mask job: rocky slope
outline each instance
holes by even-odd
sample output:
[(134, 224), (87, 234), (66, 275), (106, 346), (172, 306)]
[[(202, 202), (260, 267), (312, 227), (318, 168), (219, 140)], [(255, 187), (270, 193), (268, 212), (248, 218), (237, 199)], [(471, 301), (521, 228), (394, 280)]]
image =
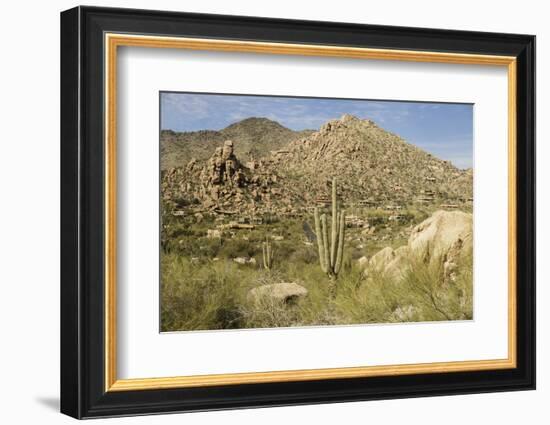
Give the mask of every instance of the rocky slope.
[(206, 130), (191, 132), (176, 132), (169, 130), (163, 130), (160, 137), (161, 151), (161, 169), (166, 169), (185, 165), (192, 158), (199, 160), (207, 160), (213, 153), (216, 148), (222, 146), (225, 140), (235, 140), (235, 153), (242, 160), (258, 159), (269, 154), (271, 150), (276, 150), (281, 148), (292, 140), (309, 135), (314, 131), (307, 130), (296, 132), (285, 127), (274, 121), (264, 118), (251, 117), (233, 124), (219, 131)]
[(289, 143), (285, 151), (271, 157), (280, 173), (293, 176), (302, 193), (314, 193), (321, 197), (326, 191), (326, 183), (334, 176), (338, 177), (341, 196), (352, 201), (361, 200), (407, 202), (416, 198), (429, 198), (437, 194), (446, 199), (472, 198), (472, 173), (459, 170), (448, 161), (441, 160), (376, 125), (373, 121), (359, 119), (350, 115), (345, 115), (340, 119), (328, 122), (317, 132), (306, 138), (302, 138)]
[[(458, 170), (450, 162), (441, 160), (376, 125), (373, 121), (359, 119), (350, 115), (345, 115), (339, 119), (327, 122), (319, 131), (300, 135), (268, 120), (252, 118), (225, 129), (222, 134), (211, 132), (198, 132), (190, 145), (201, 146), (201, 150), (187, 147), (197, 155), (192, 159), (181, 149), (177, 155), (166, 154), (169, 137), (163, 140), (163, 162), (166, 168), (163, 172), (162, 191), (165, 201), (172, 203), (175, 209), (191, 206), (195, 209), (249, 214), (253, 215), (271, 213), (287, 215), (303, 214), (314, 206), (326, 204), (329, 193), (329, 180), (337, 176), (339, 197), (346, 208), (357, 206), (377, 206), (396, 210), (402, 205), (421, 203), (455, 204), (469, 202), (472, 196), (472, 170)], [(171, 149), (178, 143), (188, 143), (183, 138), (170, 141)], [(222, 141), (230, 134), (234, 136), (232, 141)], [(174, 162), (186, 166), (168, 167)], [(268, 126), (271, 132), (263, 131)]]

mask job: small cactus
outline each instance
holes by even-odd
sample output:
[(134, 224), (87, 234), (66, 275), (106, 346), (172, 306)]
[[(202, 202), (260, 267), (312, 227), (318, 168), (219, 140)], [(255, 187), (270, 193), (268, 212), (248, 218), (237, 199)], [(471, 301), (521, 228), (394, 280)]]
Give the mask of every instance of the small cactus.
[(339, 211), (337, 203), (337, 187), (336, 178), (333, 178), (332, 185), (332, 206), (330, 241), (327, 223), (327, 216), (324, 214), (320, 215), (318, 207), (314, 209), (314, 216), (320, 264), (322, 270), (331, 278), (337, 278), (342, 266), (343, 252), (345, 240), (345, 210)]
[(263, 265), (265, 269), (270, 270), (271, 270), (273, 266), (274, 252), (271, 243), (266, 237), (266, 241), (262, 243), (262, 247)]

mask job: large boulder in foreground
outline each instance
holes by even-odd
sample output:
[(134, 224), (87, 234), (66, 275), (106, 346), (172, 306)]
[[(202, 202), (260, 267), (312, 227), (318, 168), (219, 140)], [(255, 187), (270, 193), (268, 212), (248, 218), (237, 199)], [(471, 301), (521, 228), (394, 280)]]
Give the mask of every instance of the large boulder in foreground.
[[(413, 228), (407, 244), (394, 250), (390, 247), (386, 247), (377, 253), (369, 260), (367, 269), (371, 271), (380, 272), (395, 279), (401, 278), (406, 271), (411, 259), (418, 260), (431, 265), (441, 262), (443, 270), (443, 279), (445, 283), (455, 281), (459, 259), (472, 250), (473, 221), (472, 214), (456, 211), (448, 211), (438, 210), (432, 216)], [(362, 265), (366, 265), (363, 260)]]
[(471, 214), (458, 211), (446, 211), (438, 210), (430, 217), (415, 227), (412, 231), (408, 241), (408, 248), (411, 253), (427, 262), (433, 263), (439, 259), (444, 259), (450, 253), (455, 256), (472, 248), (473, 219)]
[(302, 297), (306, 296), (308, 292), (306, 288), (298, 284), (291, 282), (281, 282), (283, 283), (270, 284), (257, 287), (250, 290), (248, 294), (248, 299), (255, 303), (269, 302), (284, 303), (288, 303), (293, 302)]
[(395, 279), (399, 279), (406, 270), (406, 264), (408, 256), (408, 250), (407, 246), (403, 246), (394, 250), (390, 247), (386, 247), (371, 257), (368, 264), (369, 269), (378, 273), (382, 273)]

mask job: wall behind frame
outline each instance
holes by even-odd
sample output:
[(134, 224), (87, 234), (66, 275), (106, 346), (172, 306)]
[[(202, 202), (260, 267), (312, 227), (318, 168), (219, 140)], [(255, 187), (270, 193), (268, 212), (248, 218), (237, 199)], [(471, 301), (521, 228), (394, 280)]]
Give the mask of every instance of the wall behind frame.
[[(59, 12), (79, 4), (73, 1), (56, 0), (49, 2), (11, 2), (4, 6), (0, 30), (4, 42), (0, 83), (2, 124), (0, 128), (0, 181), (3, 200), (0, 212), (0, 325), (3, 349), (0, 353), (1, 399), (5, 401), (0, 415), (2, 422), (15, 424), (36, 421), (42, 424), (74, 423), (73, 419), (58, 414), (59, 369)], [(550, 238), (550, 222), (538, 220), (538, 242), (538, 391), (520, 392), (283, 408), (113, 419), (109, 423), (140, 424), (179, 424), (184, 421), (189, 424), (268, 424), (297, 423), (334, 424), (346, 419), (351, 421), (396, 424), (464, 424), (485, 422), (505, 425), (523, 422), (545, 423), (549, 415), (545, 403), (550, 397), (550, 365), (545, 359), (550, 358), (550, 309), (543, 307), (544, 300), (550, 299), (550, 289), (543, 283), (550, 281), (550, 248), (545, 242)], [(185, 2), (167, 0), (99, 1), (90, 2), (100, 6), (146, 8), (287, 18), (486, 31), (528, 33), (537, 35), (538, 117), (549, 116), (550, 68), (550, 35), (543, 3), (534, 0), (481, 2), (469, 0), (443, 5), (437, 1), (358, 2), (351, 0), (330, 1), (326, 0), (261, 2), (250, 0), (189, 0)], [(539, 189), (537, 216), (550, 216), (550, 197), (547, 190)], [(538, 143), (538, 164), (543, 164), (550, 160), (550, 144)], [(550, 140), (550, 124), (539, 118), (537, 140)], [(538, 166), (539, 188), (550, 179), (550, 167)]]

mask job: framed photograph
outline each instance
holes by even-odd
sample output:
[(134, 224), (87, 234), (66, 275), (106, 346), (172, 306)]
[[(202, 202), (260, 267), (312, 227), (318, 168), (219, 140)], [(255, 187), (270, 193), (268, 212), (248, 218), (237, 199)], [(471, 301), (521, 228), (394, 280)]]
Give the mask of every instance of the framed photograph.
[(120, 9), (78, 7), (61, 13), (61, 193), (62, 197), (61, 356), (61, 412), (80, 418), (535, 389), (535, 36)]

